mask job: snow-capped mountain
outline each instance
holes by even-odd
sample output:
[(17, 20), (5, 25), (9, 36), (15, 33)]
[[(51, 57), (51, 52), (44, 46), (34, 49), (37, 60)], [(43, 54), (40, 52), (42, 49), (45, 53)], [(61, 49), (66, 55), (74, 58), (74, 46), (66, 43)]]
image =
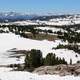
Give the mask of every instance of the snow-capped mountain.
[[(62, 15), (48, 15), (44, 16), (46, 15), (42, 16), (44, 15), (39, 15), (25, 14), (13, 12), (5, 12), (7, 13), (3, 12), (5, 13), (0, 13), (0, 22), (1, 24), (6, 22), (6, 23), (10, 24), (21, 25), (54, 25), (58, 26), (65, 25), (69, 25), (80, 24), (80, 14), (74, 14), (68, 15), (70, 14)], [(14, 23), (9, 23), (12, 22)]]
[(37, 16), (35, 15), (31, 15), (19, 13), (13, 12), (5, 12), (7, 13), (3, 12), (5, 13), (0, 13), (0, 22), (9, 22), (18, 21), (25, 20), (29, 20)]

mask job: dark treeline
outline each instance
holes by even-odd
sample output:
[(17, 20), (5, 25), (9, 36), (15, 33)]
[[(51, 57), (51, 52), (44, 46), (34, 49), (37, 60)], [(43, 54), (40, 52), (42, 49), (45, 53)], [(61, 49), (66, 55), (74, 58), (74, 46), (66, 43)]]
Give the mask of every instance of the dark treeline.
[(64, 45), (60, 44), (55, 48), (51, 48), (54, 49), (67, 49), (72, 50), (79, 54), (80, 54), (80, 50), (78, 46), (79, 45), (70, 45), (72, 44)]
[(10, 64), (9, 67), (14, 68), (12, 69), (22, 71), (26, 70), (31, 72), (32, 71), (36, 68), (40, 67), (41, 66), (52, 66), (62, 64), (66, 64), (67, 66), (67, 63), (64, 58), (62, 59), (58, 57), (54, 54), (53, 53), (49, 53), (45, 56), (47, 57), (43, 57), (42, 52), (40, 50), (32, 49), (30, 51), (26, 51), (25, 54), (24, 64), (20, 65), (22, 64)]
[(62, 39), (63, 41), (67, 41), (66, 40), (70, 43), (79, 43), (80, 41), (80, 33), (79, 33), (68, 28), (67, 31), (68, 32), (63, 32), (59, 31), (55, 33), (58, 34), (58, 38)]
[[(11, 32), (17, 34), (15, 35), (20, 35), (21, 37), (28, 38), (27, 34), (25, 33), (28, 32), (32, 33), (35, 38), (35, 34), (37, 34), (42, 33), (42, 32), (46, 34), (49, 33), (53, 33), (52, 30), (46, 30), (36, 29), (37, 25), (30, 25), (26, 26), (28, 25), (25, 26), (13, 25), (3, 25), (1, 26), (0, 27), (1, 28), (3, 29), (1, 31), (0, 29), (0, 33), (7, 33)], [(8, 31), (4, 31), (5, 28), (8, 28)]]
[(27, 52), (25, 60), (25, 68), (24, 66), (25, 70), (27, 68), (36, 68), (42, 66), (51, 66), (61, 64), (67, 64), (67, 63), (63, 57), (63, 59), (59, 58), (54, 54), (52, 53), (48, 53), (46, 57), (44, 58), (43, 59), (42, 52), (39, 50), (32, 49), (31, 51)]

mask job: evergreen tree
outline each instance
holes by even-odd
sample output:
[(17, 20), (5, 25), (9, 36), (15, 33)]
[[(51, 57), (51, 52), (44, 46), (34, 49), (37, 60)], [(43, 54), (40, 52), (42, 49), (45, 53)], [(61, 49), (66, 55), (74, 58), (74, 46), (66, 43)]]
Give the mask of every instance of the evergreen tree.
[(44, 63), (45, 65), (49, 65), (49, 66), (54, 64), (55, 60), (55, 55), (52, 54), (54, 53), (48, 53), (45, 59)]
[(38, 67), (42, 65), (42, 52), (39, 50), (32, 49), (32, 50), (27, 53), (26, 55), (25, 62), (25, 66), (30, 67)]
[(70, 65), (72, 65), (72, 59), (70, 59)]

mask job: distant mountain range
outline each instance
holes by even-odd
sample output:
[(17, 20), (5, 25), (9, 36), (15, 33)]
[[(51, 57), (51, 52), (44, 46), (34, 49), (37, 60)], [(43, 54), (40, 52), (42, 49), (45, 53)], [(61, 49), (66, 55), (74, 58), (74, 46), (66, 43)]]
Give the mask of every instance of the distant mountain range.
[(40, 21), (46, 20), (47, 21), (51, 19), (62, 18), (70, 18), (71, 19), (76, 18), (80, 18), (80, 14), (72, 15), (46, 15), (42, 16), (38, 15), (32, 15), (24, 14), (13, 12), (1, 12), (0, 15), (0, 22), (12, 22), (17, 21), (30, 20), (42, 20)]
[(8, 12), (4, 13), (0, 13), (0, 22), (11, 22), (15, 21), (28, 20), (33, 19), (35, 17), (36, 18), (38, 16), (34, 15), (30, 15), (24, 14), (13, 12)]

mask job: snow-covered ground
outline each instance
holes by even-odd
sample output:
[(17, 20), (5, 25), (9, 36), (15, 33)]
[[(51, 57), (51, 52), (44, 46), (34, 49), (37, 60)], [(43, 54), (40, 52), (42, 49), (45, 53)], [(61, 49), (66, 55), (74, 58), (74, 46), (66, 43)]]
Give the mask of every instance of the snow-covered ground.
[[(27, 50), (34, 49), (38, 49), (42, 51), (44, 57), (48, 54), (46, 53), (52, 52), (56, 54), (57, 56), (62, 58), (63, 57), (69, 62), (70, 57), (73, 61), (73, 62), (77, 62), (75, 61), (80, 60), (80, 56), (76, 53), (70, 50), (64, 50), (66, 49), (61, 50), (63, 49), (57, 50), (52, 50), (52, 48), (57, 46), (59, 44), (68, 44), (68, 42), (63, 42), (60, 40), (53, 41), (49, 41), (45, 40), (41, 41), (34, 40), (22, 38), (18, 35), (16, 35), (12, 33), (3, 33), (1, 34), (0, 35), (0, 65), (4, 65), (14, 63), (23, 63), (24, 61), (24, 57), (21, 57), (20, 60), (17, 60), (17, 58), (9, 58), (9, 56), (10, 52), (6, 52), (9, 50), (15, 48), (18, 50)], [(78, 75), (77, 77), (73, 76), (63, 76), (63, 77), (56, 75), (42, 75), (34, 74), (24, 71), (26, 72), (22, 71), (23, 72), (19, 71), (11, 71), (12, 69), (10, 68), (0, 67), (0, 80), (80, 80), (80, 78)], [(78, 56), (77, 60), (75, 56), (77, 54)]]
[(60, 28), (51, 27), (47, 26), (49, 27), (38, 27), (35, 29), (47, 30), (52, 30), (52, 32), (58, 32), (56, 31), (66, 32), (64, 29)]
[(75, 31), (79, 33), (80, 33), (80, 30)]
[(57, 26), (68, 25), (80, 24), (80, 15), (75, 15), (77, 16), (73, 15), (75, 16), (71, 16), (64, 18), (52, 18), (47, 21), (48, 20), (40, 21), (42, 20), (37, 20), (33, 21), (35, 20), (30, 20), (20, 21), (10, 22), (4, 23), (0, 23), (0, 25), (15, 25), (13, 24), (18, 25), (53, 25)]
[(56, 18), (55, 21), (41, 21), (37, 22), (40, 24), (51, 25), (59, 26), (66, 25), (72, 25), (75, 24), (70, 21), (72, 20), (61, 20), (63, 21), (59, 20), (57, 22)]
[[(79, 60), (80, 62), (80, 56), (79, 54), (74, 52), (74, 51), (66, 49), (53, 49), (51, 48), (55, 47), (60, 44), (68, 44), (68, 42), (63, 42), (60, 40), (51, 41), (43, 40), (42, 41), (34, 40), (23, 38), (22, 38), (18, 35), (16, 35), (12, 33), (3, 33), (1, 34), (0, 32), (0, 80), (80, 80), (80, 76), (72, 76), (66, 75), (68, 76), (51, 75), (43, 75), (33, 74), (26, 71), (12, 71), (11, 72), (12, 68), (2, 67), (1, 66), (9, 64), (20, 63), (24, 63), (24, 59), (25, 57), (23, 56), (18, 59), (19, 58), (13, 57), (13, 58), (11, 57), (10, 59), (9, 54), (11, 54), (11, 52), (7, 52), (7, 51), (12, 49), (21, 50), (25, 50), (38, 49), (42, 51), (43, 55), (44, 58), (48, 53), (52, 53), (50, 52), (57, 54), (55, 55), (61, 58), (65, 57), (63, 58), (69, 63), (70, 63), (70, 59), (72, 59), (72, 62), (75, 63)], [(5, 23), (0, 23), (0, 25), (14, 25), (12, 24), (19, 25), (56, 25), (60, 26), (65, 25), (69, 25), (80, 24), (80, 14), (79, 16), (75, 15), (72, 19), (71, 17), (73, 16), (65, 18), (51, 19), (48, 21), (39, 21), (41, 20), (31, 21), (30, 20), (22, 21), (11, 22)], [(44, 29), (48, 30), (52, 30), (53, 32), (58, 31), (60, 30), (64, 32), (64, 30), (62, 29), (56, 28), (42, 27), (38, 27), (39, 29), (46, 30)], [(5, 29), (0, 28), (0, 30), (9, 31), (9, 30), (5, 28)], [(76, 31), (79, 32), (80, 32), (80, 30)], [(13, 16), (12, 14), (11, 16)], [(77, 54), (77, 58), (76, 56)], [(6, 15), (7, 17), (7, 14)]]
[(9, 29), (7, 28), (0, 28), (0, 30), (4, 31), (8, 31), (9, 33)]
[(22, 72), (18, 71), (20, 72), (15, 71), (17, 72), (11, 71), (13, 72), (0, 72), (0, 80), (80, 80), (80, 77), (78, 75), (77, 77), (71, 76), (63, 76), (63, 77), (56, 75), (40, 75), (34, 74), (27, 72)]
[(41, 41), (34, 40), (23, 38), (22, 38), (18, 35), (16, 35), (12, 33), (4, 33), (0, 34), (0, 64), (4, 65), (4, 64), (19, 63), (23, 63), (24, 62), (24, 58), (22, 56), (19, 61), (18, 59), (17, 61), (17, 58), (8, 58), (10, 53), (11, 52), (5, 52), (11, 49), (16, 48), (18, 50), (25, 50), (38, 49), (42, 51), (43, 52), (43, 56), (46, 56), (48, 52), (50, 52), (52, 49), (52, 47), (56, 47), (59, 43), (65, 44), (66, 43), (59, 41), (61, 40), (56, 40), (55, 42), (53, 41), (49, 41), (45, 40)]
[(23, 25), (38, 25), (38, 23), (28, 20), (24, 21), (17, 21), (12, 23), (12, 24)]
[[(34, 40), (23, 38), (22, 38), (18, 35), (16, 35), (12, 33), (2, 33), (4, 34), (0, 34), (0, 64), (5, 65), (5, 64), (18, 63), (23, 63), (24, 61), (24, 57), (20, 57), (20, 60), (19, 60), (16, 58), (10, 58), (9, 56), (10, 52), (6, 52), (9, 50), (15, 48), (18, 50), (26, 50), (37, 49), (42, 51), (43, 55), (44, 58), (48, 53), (50, 53), (51, 52), (56, 54), (56, 56), (63, 58), (63, 56), (68, 63), (69, 63), (70, 59), (72, 59), (73, 63), (76, 63), (76, 61), (80, 60), (80, 55), (71, 50), (62, 49), (64, 50), (61, 49), (57, 50), (52, 49), (53, 47), (57, 47), (57, 45), (62, 44), (68, 44), (68, 42), (63, 42), (60, 40), (51, 41), (43, 40), (42, 41)], [(76, 57), (77, 54), (78, 57)]]
[[(59, 49), (55, 50), (52, 50), (52, 52), (56, 54), (58, 57), (63, 58), (69, 63), (70, 63), (70, 59), (72, 59), (72, 63), (76, 63), (79, 59), (80, 62), (80, 55), (76, 53), (72, 50), (64, 49)], [(76, 56), (77, 56), (77, 57), (76, 58)]]
[(4, 23), (0, 23), (0, 25), (38, 25), (38, 23), (30, 20), (26, 20), (24, 21), (20, 21), (10, 22)]
[(48, 21), (44, 20), (46, 21), (42, 21), (38, 20), (36, 21), (40, 24), (53, 25), (60, 26), (65, 25), (69, 25), (80, 24), (80, 16), (76, 17), (78, 16), (70, 17), (71, 16), (64, 18), (55, 18), (51, 19)]

